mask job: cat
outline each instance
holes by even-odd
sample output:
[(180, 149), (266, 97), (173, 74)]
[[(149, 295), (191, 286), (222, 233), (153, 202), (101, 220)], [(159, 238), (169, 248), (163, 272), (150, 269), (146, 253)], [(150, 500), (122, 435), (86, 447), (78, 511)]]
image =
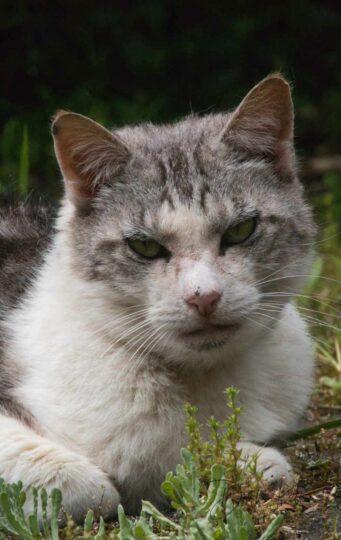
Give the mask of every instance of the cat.
[[(9, 482), (21, 480), (26, 488), (40, 485), (62, 489), (65, 508), (79, 521), (89, 508), (99, 507), (106, 516), (114, 515), (120, 500), (131, 514), (137, 511), (142, 498), (163, 505), (160, 483), (166, 473), (177, 465), (180, 448), (186, 444), (183, 406), (187, 401), (199, 407), (199, 419), (204, 423), (212, 415), (221, 420), (226, 416), (224, 389), (232, 385), (240, 390), (242, 440), (240, 444), (244, 459), (257, 452), (257, 466), (267, 482), (290, 481), (293, 473), (287, 458), (269, 443), (295, 428), (307, 405), (313, 381), (313, 345), (305, 324), (291, 301), (303, 283), (313, 255), (315, 227), (296, 172), (293, 138), (293, 109), (290, 86), (280, 74), (271, 74), (254, 87), (233, 112), (191, 116), (171, 125), (144, 124), (110, 131), (82, 115), (62, 111), (56, 114), (52, 126), (56, 156), (64, 179), (65, 193), (55, 223), (46, 209), (26, 210), (24, 205), (0, 214), (1, 292), (0, 424), (0, 476)], [(33, 503), (29, 496), (26, 505), (28, 512)]]

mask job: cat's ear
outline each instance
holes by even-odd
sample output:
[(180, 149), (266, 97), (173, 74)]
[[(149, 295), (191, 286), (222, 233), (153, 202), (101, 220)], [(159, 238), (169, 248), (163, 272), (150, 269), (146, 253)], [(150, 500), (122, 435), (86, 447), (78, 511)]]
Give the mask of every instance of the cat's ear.
[(231, 115), (228, 122), (221, 135), (223, 140), (253, 153), (262, 155), (274, 160), (278, 169), (282, 173), (287, 173), (292, 169), (294, 157), (293, 144), (293, 133), (294, 115), (290, 87), (287, 81), (279, 74), (271, 74), (254, 87), (246, 96), (238, 107)]
[(99, 188), (103, 183), (112, 179), (126, 164), (130, 155), (128, 148), (118, 137), (97, 123), (81, 115), (75, 113), (60, 111), (54, 117), (52, 127), (55, 151), (58, 162), (64, 178), (66, 192), (68, 197), (76, 206), (83, 207), (89, 204)]

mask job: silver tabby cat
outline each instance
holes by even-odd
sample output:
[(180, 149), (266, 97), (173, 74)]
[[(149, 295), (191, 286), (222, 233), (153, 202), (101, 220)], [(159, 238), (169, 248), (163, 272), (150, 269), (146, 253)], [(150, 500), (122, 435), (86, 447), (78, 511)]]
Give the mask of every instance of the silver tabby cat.
[(183, 423), (183, 406), (186, 401), (198, 406), (202, 423), (212, 415), (221, 420), (226, 414), (224, 391), (231, 384), (239, 389), (242, 408), (242, 451), (245, 458), (256, 451), (259, 469), (268, 482), (292, 479), (292, 470), (286, 458), (268, 443), (275, 438), (294, 429), (307, 404), (312, 384), (313, 348), (305, 326), (291, 300), (304, 281), (313, 251), (314, 225), (296, 173), (293, 140), (293, 111), (289, 85), (281, 76), (274, 73), (255, 86), (233, 112), (190, 117), (171, 125), (146, 124), (110, 131), (82, 115), (60, 111), (53, 121), (54, 148), (64, 179), (65, 193), (53, 232), (49, 232), (49, 215), (20, 208), (0, 214), (1, 289), (0, 430), (0, 476), (11, 482), (21, 479), (26, 487), (43, 484), (47, 489), (57, 486), (63, 491), (65, 508), (80, 520), (87, 510), (101, 505), (106, 515), (114, 514), (120, 500), (131, 513), (137, 511), (142, 497), (161, 505), (160, 481), (179, 462), (179, 449), (186, 444)]

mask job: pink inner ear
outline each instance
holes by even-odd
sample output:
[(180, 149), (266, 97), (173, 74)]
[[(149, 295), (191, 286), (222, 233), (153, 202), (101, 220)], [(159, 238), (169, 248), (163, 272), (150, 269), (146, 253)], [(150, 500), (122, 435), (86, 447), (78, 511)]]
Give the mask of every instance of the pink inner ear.
[(240, 146), (255, 153), (266, 155), (275, 160), (277, 168), (281, 174), (286, 174), (292, 169), (294, 156), (293, 147), (293, 109), (289, 85), (281, 76), (270, 76), (252, 89), (232, 115), (222, 135), (223, 140)]
[(276, 169), (281, 176), (291, 178), (295, 164), (295, 156), (293, 146), (293, 141), (288, 139), (279, 142), (275, 153), (275, 157)]
[(56, 152), (60, 167), (62, 171), (67, 191), (77, 197), (77, 196), (89, 199), (95, 194), (95, 186), (92, 181), (91, 176), (81, 169), (79, 161), (82, 156), (76, 154), (71, 150), (73, 146), (72, 142), (66, 137), (61, 137), (56, 144)]
[(127, 162), (129, 155), (129, 151), (123, 142), (116, 136), (95, 122), (78, 114), (62, 112), (57, 116), (53, 127), (55, 150), (60, 167), (64, 177), (66, 191), (70, 199), (76, 204), (84, 205), (88, 201), (93, 198), (103, 182), (108, 178), (112, 178)]

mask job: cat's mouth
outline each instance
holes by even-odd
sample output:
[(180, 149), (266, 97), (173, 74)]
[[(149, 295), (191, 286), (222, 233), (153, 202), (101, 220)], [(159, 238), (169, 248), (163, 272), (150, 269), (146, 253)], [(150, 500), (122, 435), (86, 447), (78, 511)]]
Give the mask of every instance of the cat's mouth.
[(214, 333), (229, 332), (239, 327), (239, 324), (235, 323), (230, 323), (232, 324), (217, 325), (219, 324), (209, 324), (205, 326), (192, 330), (185, 332), (182, 333), (182, 335), (187, 336), (197, 336), (195, 335), (202, 336), (209, 335)]
[(198, 346), (200, 345), (200, 349), (205, 350), (222, 346), (228, 341), (229, 337), (237, 331), (240, 325), (237, 323), (232, 323), (223, 325), (213, 324), (208, 324), (202, 327), (196, 329), (183, 332), (180, 333), (180, 338), (189, 344), (192, 344)]

